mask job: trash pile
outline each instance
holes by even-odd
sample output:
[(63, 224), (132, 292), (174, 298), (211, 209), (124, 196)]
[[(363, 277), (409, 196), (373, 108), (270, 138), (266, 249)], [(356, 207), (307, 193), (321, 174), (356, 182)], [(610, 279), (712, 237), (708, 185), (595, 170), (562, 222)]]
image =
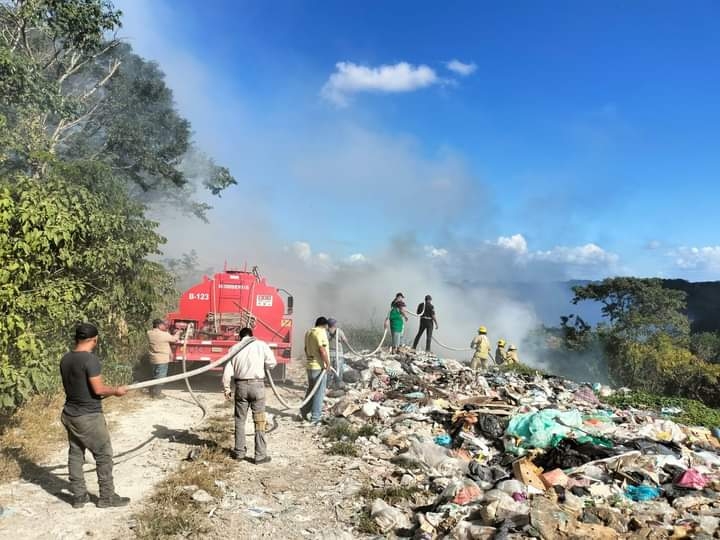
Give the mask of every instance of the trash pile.
[[(355, 439), (360, 454), (373, 472), (365, 506), (377, 534), (426, 540), (435, 539), (591, 538), (602, 539), (720, 538), (720, 443), (707, 428), (681, 426), (665, 414), (632, 409), (620, 411), (599, 401), (615, 391), (600, 385), (589, 386), (554, 377), (531, 376), (497, 370), (480, 376), (458, 361), (421, 353), (389, 355), (383, 353), (369, 358), (348, 357), (347, 388), (331, 400), (331, 424), (346, 423), (356, 427), (370, 423), (376, 426), (376, 435)], [(389, 493), (407, 495), (401, 500), (382, 496)]]

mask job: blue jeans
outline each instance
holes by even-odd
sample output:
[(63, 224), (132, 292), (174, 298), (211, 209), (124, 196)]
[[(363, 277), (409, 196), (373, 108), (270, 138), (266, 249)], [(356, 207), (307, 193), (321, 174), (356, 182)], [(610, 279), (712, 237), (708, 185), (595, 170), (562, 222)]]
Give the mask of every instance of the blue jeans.
[(392, 336), (392, 347), (395, 348), (399, 348), (401, 344), (403, 332), (402, 331), (398, 332), (391, 332)]
[[(322, 414), (322, 410), (325, 393), (327, 377), (324, 377), (311, 401), (300, 410), (301, 417), (305, 418), (308, 413), (311, 413), (311, 421), (316, 422), (321, 420)], [(317, 382), (318, 378), (323, 371), (314, 369), (312, 370), (307, 370), (308, 386), (305, 396), (307, 398)]]
[[(153, 364), (153, 379), (159, 379), (167, 377), (169, 363), (165, 363), (163, 364)], [(161, 385), (157, 385), (150, 388), (151, 395), (159, 395), (161, 392)]]

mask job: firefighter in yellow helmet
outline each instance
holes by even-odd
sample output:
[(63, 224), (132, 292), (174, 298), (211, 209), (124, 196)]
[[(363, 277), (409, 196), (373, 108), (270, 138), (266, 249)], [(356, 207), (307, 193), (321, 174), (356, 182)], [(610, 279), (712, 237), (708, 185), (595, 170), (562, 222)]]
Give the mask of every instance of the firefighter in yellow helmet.
[(515, 345), (511, 344), (505, 357), (505, 361), (509, 364), (515, 364), (519, 363), (517, 348)]
[(495, 356), (495, 363), (499, 365), (503, 364), (507, 361), (506, 358), (507, 352), (506, 354), (505, 347), (506, 343), (504, 339), (500, 338), (502, 339), (498, 340)]
[(474, 370), (482, 369), (483, 371), (488, 368), (490, 359), (490, 345), (487, 336), (487, 330), (484, 326), (480, 326), (478, 330), (478, 335), (475, 336), (471, 343), (470, 347), (475, 350), (471, 363), (471, 368)]

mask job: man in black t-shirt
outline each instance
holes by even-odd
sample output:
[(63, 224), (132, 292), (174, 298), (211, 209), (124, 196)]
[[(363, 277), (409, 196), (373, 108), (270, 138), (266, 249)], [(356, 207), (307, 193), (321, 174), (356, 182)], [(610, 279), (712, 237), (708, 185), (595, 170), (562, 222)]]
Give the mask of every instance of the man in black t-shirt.
[(99, 498), (97, 506), (101, 508), (124, 506), (128, 504), (131, 499), (116, 494), (114, 489), (112, 469), (113, 452), (108, 429), (102, 410), (101, 399), (106, 396), (124, 396), (128, 389), (124, 386), (114, 388), (105, 385), (102, 378), (100, 361), (93, 351), (97, 345), (98, 331), (96, 327), (87, 323), (77, 325), (75, 332), (75, 347), (72, 351), (64, 355), (60, 363), (60, 369), (66, 400), (61, 416), (61, 420), (66, 429), (69, 443), (68, 466), (74, 508), (81, 508), (89, 501), (83, 471), (84, 458), (86, 449), (92, 453), (95, 460), (99, 487)]
[(432, 303), (432, 299), (430, 295), (425, 295), (425, 302), (418, 305), (417, 313), (420, 317), (420, 321), (418, 333), (414, 340), (413, 349), (416, 349), (419, 341), (423, 333), (426, 333), (426, 346), (425, 350), (430, 353), (431, 349), (431, 346), (433, 327), (437, 330), (438, 326), (435, 313), (435, 309)]

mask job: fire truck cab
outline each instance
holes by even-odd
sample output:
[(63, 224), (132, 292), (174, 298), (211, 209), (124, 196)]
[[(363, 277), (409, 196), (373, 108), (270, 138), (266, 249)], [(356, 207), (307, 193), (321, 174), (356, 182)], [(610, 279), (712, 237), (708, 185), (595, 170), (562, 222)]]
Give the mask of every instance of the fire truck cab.
[(208, 362), (222, 358), (237, 341), (237, 332), (244, 327), (251, 327), (255, 337), (266, 342), (275, 353), (278, 365), (273, 374), (274, 378), (284, 380), (287, 366), (291, 357), (291, 343), (293, 298), (287, 291), (268, 285), (264, 277), (260, 276), (256, 266), (251, 270), (227, 270), (216, 274), (211, 278), (205, 275), (202, 281), (185, 291), (181, 296), (177, 311), (166, 315), (171, 331), (180, 330), (184, 336), (188, 326), (193, 325), (186, 343), (180, 342), (173, 345), (173, 357), (176, 362), (182, 361), (185, 349), (187, 362)]

